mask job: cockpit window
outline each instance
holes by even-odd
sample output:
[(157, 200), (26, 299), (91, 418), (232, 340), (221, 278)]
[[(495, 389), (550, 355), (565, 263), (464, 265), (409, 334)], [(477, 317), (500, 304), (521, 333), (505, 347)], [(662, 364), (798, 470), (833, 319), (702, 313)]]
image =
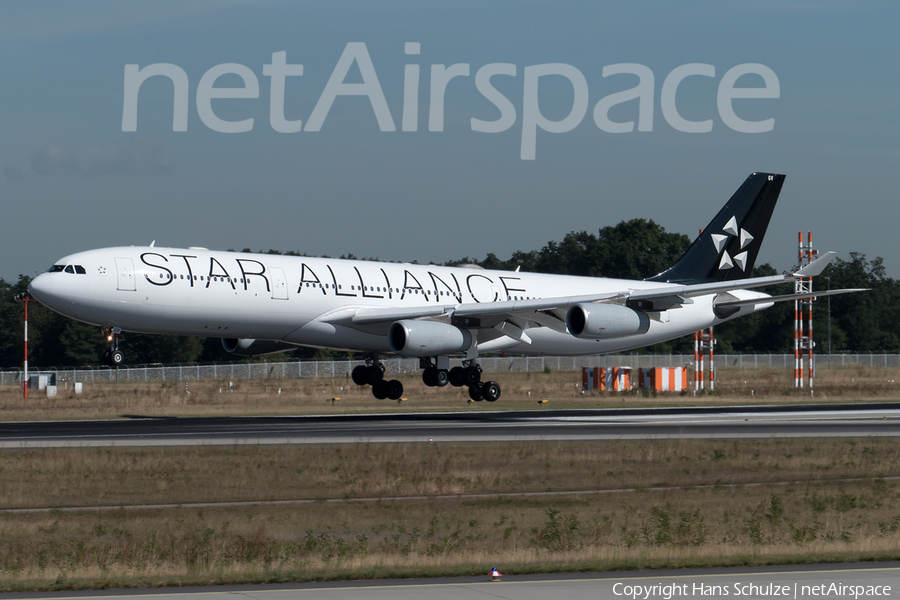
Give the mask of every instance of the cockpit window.
[(53, 265), (48, 272), (53, 273), (63, 272), (71, 274), (86, 274), (86, 269), (81, 265)]

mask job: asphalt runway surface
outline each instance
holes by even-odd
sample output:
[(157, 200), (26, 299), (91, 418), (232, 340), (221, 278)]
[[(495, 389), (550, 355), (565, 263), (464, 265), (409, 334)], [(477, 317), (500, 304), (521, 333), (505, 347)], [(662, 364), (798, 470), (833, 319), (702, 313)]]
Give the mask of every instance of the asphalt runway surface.
[(588, 573), (548, 575), (503, 576), (500, 582), (491, 582), (487, 574), (479, 578), (449, 578), (425, 580), (379, 581), (182, 588), (3, 594), (4, 599), (72, 599), (133, 600), (138, 598), (152, 600), (352, 600), (360, 599), (385, 600), (483, 600), (493, 598), (513, 600), (544, 600), (551, 598), (571, 600), (624, 599), (669, 600), (687, 598), (782, 598), (786, 599), (829, 598), (900, 598), (900, 563), (872, 563), (866, 564), (816, 565), (744, 568), (690, 569), (659, 571)]
[(192, 445), (372, 443), (534, 441), (658, 439), (719, 439), (796, 437), (900, 437), (900, 403), (868, 403), (864, 404), (839, 404), (576, 410), (491, 411), (320, 416), (238, 417), (230, 418), (151, 418), (128, 416), (118, 419), (90, 421), (11, 422), (0, 423), (0, 448), (104, 446), (179, 446)]

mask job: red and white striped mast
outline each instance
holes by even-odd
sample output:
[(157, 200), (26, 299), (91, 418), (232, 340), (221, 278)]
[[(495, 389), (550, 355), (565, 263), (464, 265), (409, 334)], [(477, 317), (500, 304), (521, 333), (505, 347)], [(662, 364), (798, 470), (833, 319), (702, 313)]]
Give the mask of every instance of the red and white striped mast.
[(24, 383), (23, 389), (24, 399), (28, 399), (28, 303), (31, 297), (26, 293), (16, 298), (17, 301), (24, 301)]
[[(704, 389), (705, 381), (705, 355), (707, 348), (709, 351), (709, 390), (714, 391), (715, 372), (713, 348), (715, 341), (712, 326), (707, 330), (701, 330), (694, 333), (694, 388), (696, 392)], [(700, 229), (700, 233), (703, 234), (703, 229)]]
[[(802, 388), (802, 368), (800, 354), (800, 337), (802, 334), (802, 323), (800, 319), (800, 307), (799, 300), (794, 300), (794, 388)], [(803, 239), (802, 232), (798, 232), (798, 248), (799, 263), (802, 267), (803, 259)], [(795, 292), (800, 292), (800, 285), (797, 281), (795, 284)]]
[(701, 330), (694, 333), (694, 387), (696, 391), (703, 390), (705, 385), (706, 355), (707, 349), (709, 353), (708, 359), (709, 363), (709, 390), (713, 392), (715, 377), (714, 352), (713, 349), (715, 342), (712, 326), (707, 330)]
[[(809, 387), (813, 388), (814, 373), (812, 304), (814, 297), (794, 301), (795, 311), (794, 353), (795, 357), (794, 388), (804, 388), (803, 355), (807, 354), (808, 368), (808, 378)], [(812, 248), (811, 234), (808, 230), (806, 243), (804, 243), (802, 232), (798, 232), (798, 252), (799, 264), (801, 268), (814, 260), (818, 252)], [(812, 277), (795, 280), (795, 293), (812, 293)]]
[[(808, 372), (808, 377), (809, 387), (812, 388), (814, 379), (814, 359), (813, 350), (814, 346), (813, 335), (813, 302), (816, 298), (808, 298), (803, 301), (807, 309), (807, 320), (808, 326), (807, 330)], [(807, 231), (807, 264), (811, 263), (817, 255), (817, 251), (812, 248), (812, 240), (811, 231)], [(813, 281), (811, 275), (808, 279), (808, 291), (811, 292), (813, 287)]]
[(701, 376), (702, 370), (700, 361), (699, 346), (699, 340), (700, 332), (696, 331), (694, 334), (694, 387), (695, 391), (699, 391), (701, 388)]

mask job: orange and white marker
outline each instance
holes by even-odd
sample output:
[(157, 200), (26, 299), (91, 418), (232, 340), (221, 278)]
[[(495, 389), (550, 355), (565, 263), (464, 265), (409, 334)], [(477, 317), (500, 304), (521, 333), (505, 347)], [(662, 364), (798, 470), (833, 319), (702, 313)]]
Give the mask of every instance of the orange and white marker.
[(658, 391), (676, 391), (681, 392), (687, 390), (687, 368), (679, 367), (658, 367), (656, 368), (643, 368), (639, 369), (639, 387), (652, 389)]

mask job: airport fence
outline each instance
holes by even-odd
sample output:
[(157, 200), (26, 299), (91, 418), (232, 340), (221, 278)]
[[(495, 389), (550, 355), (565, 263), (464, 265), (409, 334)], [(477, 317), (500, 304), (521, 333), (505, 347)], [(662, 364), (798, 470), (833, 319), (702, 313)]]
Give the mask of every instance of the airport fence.
[[(91, 383), (98, 382), (158, 382), (169, 381), (302, 378), (327, 377), (349, 377), (352, 369), (364, 361), (346, 360), (327, 361), (263, 362), (238, 362), (214, 364), (188, 364), (109, 367), (55, 368), (33, 369), (28, 373), (54, 373), (58, 381)], [(482, 369), (488, 373), (505, 372), (578, 371), (583, 367), (627, 367), (638, 368), (692, 366), (694, 358), (692, 353), (661, 355), (606, 355), (571, 357), (512, 357), (488, 356), (479, 358)], [(794, 368), (794, 354), (714, 354), (715, 369), (734, 368), (741, 369)], [(815, 359), (816, 368), (856, 366), (877, 367), (900, 367), (900, 354), (816, 354)], [(387, 373), (409, 373), (418, 371), (419, 359), (390, 358), (383, 360)], [(0, 385), (21, 384), (23, 373), (21, 369), (0, 371)], [(460, 360), (451, 360), (451, 366), (460, 364)]]

